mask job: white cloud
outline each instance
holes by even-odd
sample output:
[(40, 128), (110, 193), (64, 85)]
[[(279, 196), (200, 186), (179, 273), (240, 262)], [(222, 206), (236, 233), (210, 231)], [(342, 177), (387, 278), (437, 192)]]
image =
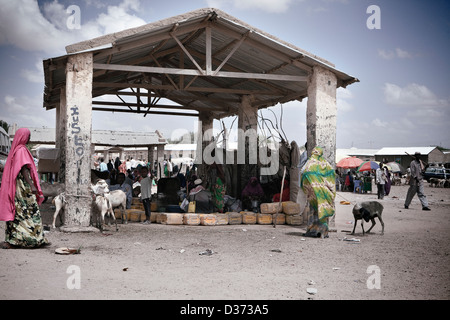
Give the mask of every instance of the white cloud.
[(408, 52), (399, 48), (396, 48), (395, 51), (398, 58), (412, 58), (412, 54), (411, 54)]
[(348, 100), (353, 98), (353, 94), (349, 89), (345, 88), (338, 88), (337, 91), (336, 97), (336, 101), (338, 112), (349, 112), (353, 110), (354, 110), (354, 106), (347, 101)]
[(386, 51), (382, 49), (378, 49), (378, 55), (382, 58), (388, 60), (393, 59), (395, 57), (395, 53), (392, 51)]
[(386, 60), (390, 60), (395, 58), (404, 59), (408, 59), (413, 58), (413, 54), (412, 54), (407, 51), (400, 48), (396, 48), (395, 50), (390, 50), (378, 49), (378, 56)]
[(376, 126), (379, 127), (384, 127), (382, 128), (388, 127), (388, 122), (384, 121), (379, 120), (381, 119), (375, 118), (371, 123)]
[(55, 113), (44, 112), (42, 105), (42, 94), (32, 98), (25, 96), (16, 97), (11, 95), (6, 95), (0, 102), (0, 118), (10, 124), (16, 123), (25, 127), (39, 127), (45, 124), (50, 124), (50, 126), (54, 126), (55, 120)]
[(22, 69), (20, 75), (24, 78), (30, 82), (35, 83), (43, 83), (44, 79), (44, 74), (43, 70), (42, 61), (38, 61), (35, 65), (35, 69), (32, 70), (28, 69)]
[(410, 107), (418, 106), (429, 107), (446, 106), (450, 105), (448, 100), (440, 99), (429, 89), (425, 86), (414, 83), (410, 84), (403, 88), (397, 85), (389, 83), (385, 83), (383, 89), (385, 102), (390, 105), (405, 106), (412, 106)]
[[(93, 38), (105, 34), (139, 26), (145, 24), (145, 21), (132, 13), (140, 10), (140, 0), (123, 0), (119, 5), (107, 7), (105, 13), (100, 13), (95, 20), (91, 20), (81, 24), (81, 29), (69, 29), (66, 22), (73, 14), (65, 12), (67, 8), (56, 0), (52, 2), (45, 3), (41, 12), (38, 4), (36, 0), (0, 0), (0, 45), (10, 44), (27, 51), (39, 51), (56, 55), (65, 53), (64, 49), (67, 45)], [(81, 11), (81, 21), (83, 22), (83, 12)]]
[(275, 13), (282, 13), (287, 11), (293, 0), (279, 0), (275, 1), (271, 0), (207, 0), (208, 7), (213, 7), (221, 9), (222, 8), (226, 8), (230, 6), (234, 6), (234, 7), (242, 10), (251, 9), (256, 9), (268, 12)]

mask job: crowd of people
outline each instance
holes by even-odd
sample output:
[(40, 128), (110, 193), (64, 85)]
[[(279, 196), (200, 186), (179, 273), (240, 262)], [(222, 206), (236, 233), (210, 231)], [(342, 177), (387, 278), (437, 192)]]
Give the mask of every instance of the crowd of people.
[[(45, 246), (49, 243), (44, 234), (39, 206), (44, 199), (34, 160), (26, 145), (30, 138), (30, 131), (24, 127), (17, 131), (6, 162), (0, 190), (0, 221), (6, 221), (5, 241), (1, 246), (6, 249), (13, 248), (33, 248)], [(323, 149), (318, 146), (313, 149), (310, 157), (306, 158), (306, 150), (301, 156), (298, 165), (300, 178), (299, 183), (305, 195), (311, 211), (308, 216), (306, 236), (317, 237), (328, 237), (328, 218), (334, 215), (335, 210), (334, 203), (337, 190), (341, 190), (342, 185), (350, 191), (355, 179), (373, 175), (377, 186), (378, 199), (382, 200), (384, 196), (389, 194), (391, 174), (385, 165), (380, 164), (379, 168), (361, 174), (351, 170), (343, 176), (329, 164), (323, 156)], [(243, 189), (239, 199), (231, 199), (227, 194), (225, 173), (221, 164), (214, 163), (207, 166), (205, 176), (207, 181), (203, 181), (197, 174), (196, 166), (191, 164), (186, 166), (184, 173), (169, 160), (164, 161), (162, 179), (169, 178), (178, 181), (180, 200), (195, 201), (197, 206), (194, 212), (223, 212), (228, 209), (232, 211), (257, 209), (257, 203), (262, 201), (267, 195), (258, 177), (251, 177)], [(146, 216), (145, 224), (150, 223), (151, 203), (153, 199), (152, 188), (158, 167), (156, 163), (133, 162), (132, 158), (122, 161), (117, 157), (113, 163), (111, 159), (106, 165), (103, 159), (97, 164), (99, 172), (106, 174), (110, 190), (123, 190), (127, 196), (127, 209), (131, 206), (132, 196), (140, 196), (144, 207)], [(417, 194), (424, 210), (430, 210), (423, 188), (423, 173), (426, 166), (420, 158), (420, 153), (416, 153), (410, 167), (409, 187), (404, 206), (408, 210), (412, 198)], [(284, 191), (273, 195), (272, 201), (289, 200)], [(287, 196), (289, 193), (289, 177), (282, 183), (286, 182)]]

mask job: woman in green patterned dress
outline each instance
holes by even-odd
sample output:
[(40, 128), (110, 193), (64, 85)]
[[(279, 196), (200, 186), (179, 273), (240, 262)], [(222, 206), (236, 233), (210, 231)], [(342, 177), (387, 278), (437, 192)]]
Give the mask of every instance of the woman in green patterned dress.
[(40, 186), (37, 172), (33, 157), (26, 147), (30, 137), (30, 131), (25, 128), (21, 128), (16, 132), (4, 170), (0, 192), (0, 221), (6, 221), (5, 242), (0, 246), (5, 249), (18, 248), (36, 248), (48, 244), (48, 240), (44, 237), (43, 228), (39, 207), (43, 200), (43, 194)]
[(323, 157), (323, 149), (320, 147), (315, 147), (312, 152), (312, 155), (304, 166), (301, 181), (301, 186), (306, 195), (309, 202), (311, 211), (307, 225), (307, 231), (305, 236), (318, 237), (328, 237), (328, 226), (327, 222), (329, 217), (333, 216), (335, 212), (335, 207), (334, 202), (336, 193), (335, 180), (335, 171), (327, 161)]

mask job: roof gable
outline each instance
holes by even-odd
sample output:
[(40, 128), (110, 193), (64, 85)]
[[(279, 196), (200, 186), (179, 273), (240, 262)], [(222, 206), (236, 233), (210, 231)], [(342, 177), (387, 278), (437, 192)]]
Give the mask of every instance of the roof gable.
[[(333, 72), (337, 77), (339, 86), (346, 86), (359, 80), (336, 69), (332, 63), (249, 25), (217, 9), (205, 8), (119, 32), (67, 46), (68, 55), (86, 51), (92, 51), (94, 62), (93, 93), (93, 111), (129, 112), (140, 113), (144, 115), (155, 113), (160, 114), (198, 116), (200, 112), (207, 111), (212, 117), (217, 119), (237, 114), (243, 95), (252, 95), (253, 107), (264, 108), (294, 100), (301, 100), (307, 96), (307, 82), (314, 66), (319, 65)], [(67, 56), (44, 60), (46, 84), (44, 99), (44, 107), (51, 110), (59, 104), (59, 88), (65, 84), (65, 64)], [(135, 102), (130, 101), (129, 96), (136, 98)], [(164, 104), (165, 99), (169, 99), (170, 103)], [(159, 109), (169, 109), (164, 112)]]

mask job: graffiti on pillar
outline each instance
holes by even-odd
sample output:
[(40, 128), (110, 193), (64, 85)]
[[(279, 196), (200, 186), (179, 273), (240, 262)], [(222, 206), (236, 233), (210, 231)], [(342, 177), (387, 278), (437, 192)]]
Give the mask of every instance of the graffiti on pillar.
[(71, 128), (71, 135), (72, 133), (74, 139), (75, 149), (76, 154), (80, 157), (84, 155), (84, 147), (83, 140), (82, 136), (79, 135), (81, 131), (81, 129), (79, 125), (79, 110), (77, 106), (75, 106), (70, 108), (71, 112), (72, 121)]

